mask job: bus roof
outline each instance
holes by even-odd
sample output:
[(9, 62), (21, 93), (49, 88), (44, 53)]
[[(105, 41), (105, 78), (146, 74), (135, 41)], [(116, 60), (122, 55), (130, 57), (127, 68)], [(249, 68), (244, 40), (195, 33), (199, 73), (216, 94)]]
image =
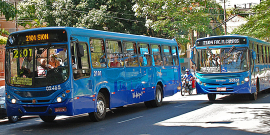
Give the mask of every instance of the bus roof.
[(173, 39), (167, 39), (152, 37), (150, 37), (142, 35), (136, 35), (123, 33), (113, 32), (104, 31), (91, 29), (82, 28), (70, 27), (44, 27), (42, 28), (36, 28), (19, 31), (11, 33), (11, 35), (13, 34), (17, 34), (27, 32), (45, 30), (65, 30), (67, 31), (69, 35), (78, 36), (84, 36), (96, 38), (102, 38), (115, 40), (119, 40), (136, 42), (149, 43), (149, 42), (153, 44), (163, 44), (177, 46), (177, 42)]

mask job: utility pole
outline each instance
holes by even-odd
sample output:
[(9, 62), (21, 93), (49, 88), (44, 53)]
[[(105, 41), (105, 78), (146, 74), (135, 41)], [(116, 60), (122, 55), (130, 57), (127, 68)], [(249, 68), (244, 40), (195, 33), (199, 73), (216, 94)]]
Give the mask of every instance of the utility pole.
[(226, 11), (225, 2), (226, 4), (225, 0), (224, 1), (224, 20), (225, 24), (224, 22), (225, 28), (224, 26), (225, 31), (225, 35), (227, 35), (227, 31), (226, 20)]

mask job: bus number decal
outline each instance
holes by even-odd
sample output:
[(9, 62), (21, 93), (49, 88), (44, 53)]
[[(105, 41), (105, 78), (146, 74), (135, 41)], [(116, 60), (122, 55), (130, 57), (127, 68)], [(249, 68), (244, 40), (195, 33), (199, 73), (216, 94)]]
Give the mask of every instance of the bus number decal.
[(32, 57), (32, 49), (25, 49), (21, 50), (20, 51), (18, 50), (14, 50), (13, 53), (13, 58), (24, 57)]
[(61, 89), (61, 86), (60, 85), (56, 85), (54, 86), (47, 86), (46, 89), (47, 91), (56, 90), (54, 91), (59, 90)]
[(239, 79), (229, 79), (229, 82), (239, 82)]

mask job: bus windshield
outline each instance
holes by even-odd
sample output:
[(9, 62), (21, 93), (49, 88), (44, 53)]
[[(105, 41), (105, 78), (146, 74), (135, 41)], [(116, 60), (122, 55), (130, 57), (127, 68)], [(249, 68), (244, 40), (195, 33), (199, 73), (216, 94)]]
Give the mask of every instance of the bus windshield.
[(48, 45), (49, 46), (44, 46), (24, 48), (18, 48), (6, 49), (6, 83), (11, 86), (30, 87), (43, 87), (45, 86), (59, 84), (67, 80), (69, 73), (67, 51), (67, 45), (60, 45), (56, 46)]
[(238, 48), (234, 46), (230, 48), (216, 48), (198, 49), (197, 51), (197, 55), (196, 59), (197, 63), (197, 70), (198, 72), (211, 73), (224, 73), (231, 72), (229, 73), (236, 72), (243, 72), (249, 70), (250, 64), (250, 60), (248, 50), (248, 48), (242, 48), (244, 47)]

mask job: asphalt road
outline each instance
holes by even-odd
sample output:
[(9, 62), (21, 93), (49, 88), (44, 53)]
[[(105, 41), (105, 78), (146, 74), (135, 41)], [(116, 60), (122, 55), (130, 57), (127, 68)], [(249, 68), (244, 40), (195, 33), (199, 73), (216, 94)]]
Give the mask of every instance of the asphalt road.
[(46, 123), (39, 119), (39, 117), (33, 116), (24, 117), (16, 123), (9, 123), (7, 119), (0, 120), (0, 135), (13, 135), (32, 134), (39, 135), (62, 134), (67, 135), (71, 134), (84, 135), (182, 135), (199, 135), (219, 134), (217, 135), (240, 134), (246, 135), (253, 134), (270, 134), (270, 93), (260, 93), (257, 101), (250, 101), (246, 96), (231, 96), (217, 95), (217, 101), (213, 102), (208, 101), (207, 95), (195, 95), (181, 96), (179, 92), (173, 96), (164, 98), (163, 105), (157, 108), (146, 108), (143, 103), (126, 106), (122, 108), (114, 109), (108, 112), (105, 120), (100, 122), (91, 122), (87, 114), (72, 117), (62, 116), (58, 116), (53, 123)]

